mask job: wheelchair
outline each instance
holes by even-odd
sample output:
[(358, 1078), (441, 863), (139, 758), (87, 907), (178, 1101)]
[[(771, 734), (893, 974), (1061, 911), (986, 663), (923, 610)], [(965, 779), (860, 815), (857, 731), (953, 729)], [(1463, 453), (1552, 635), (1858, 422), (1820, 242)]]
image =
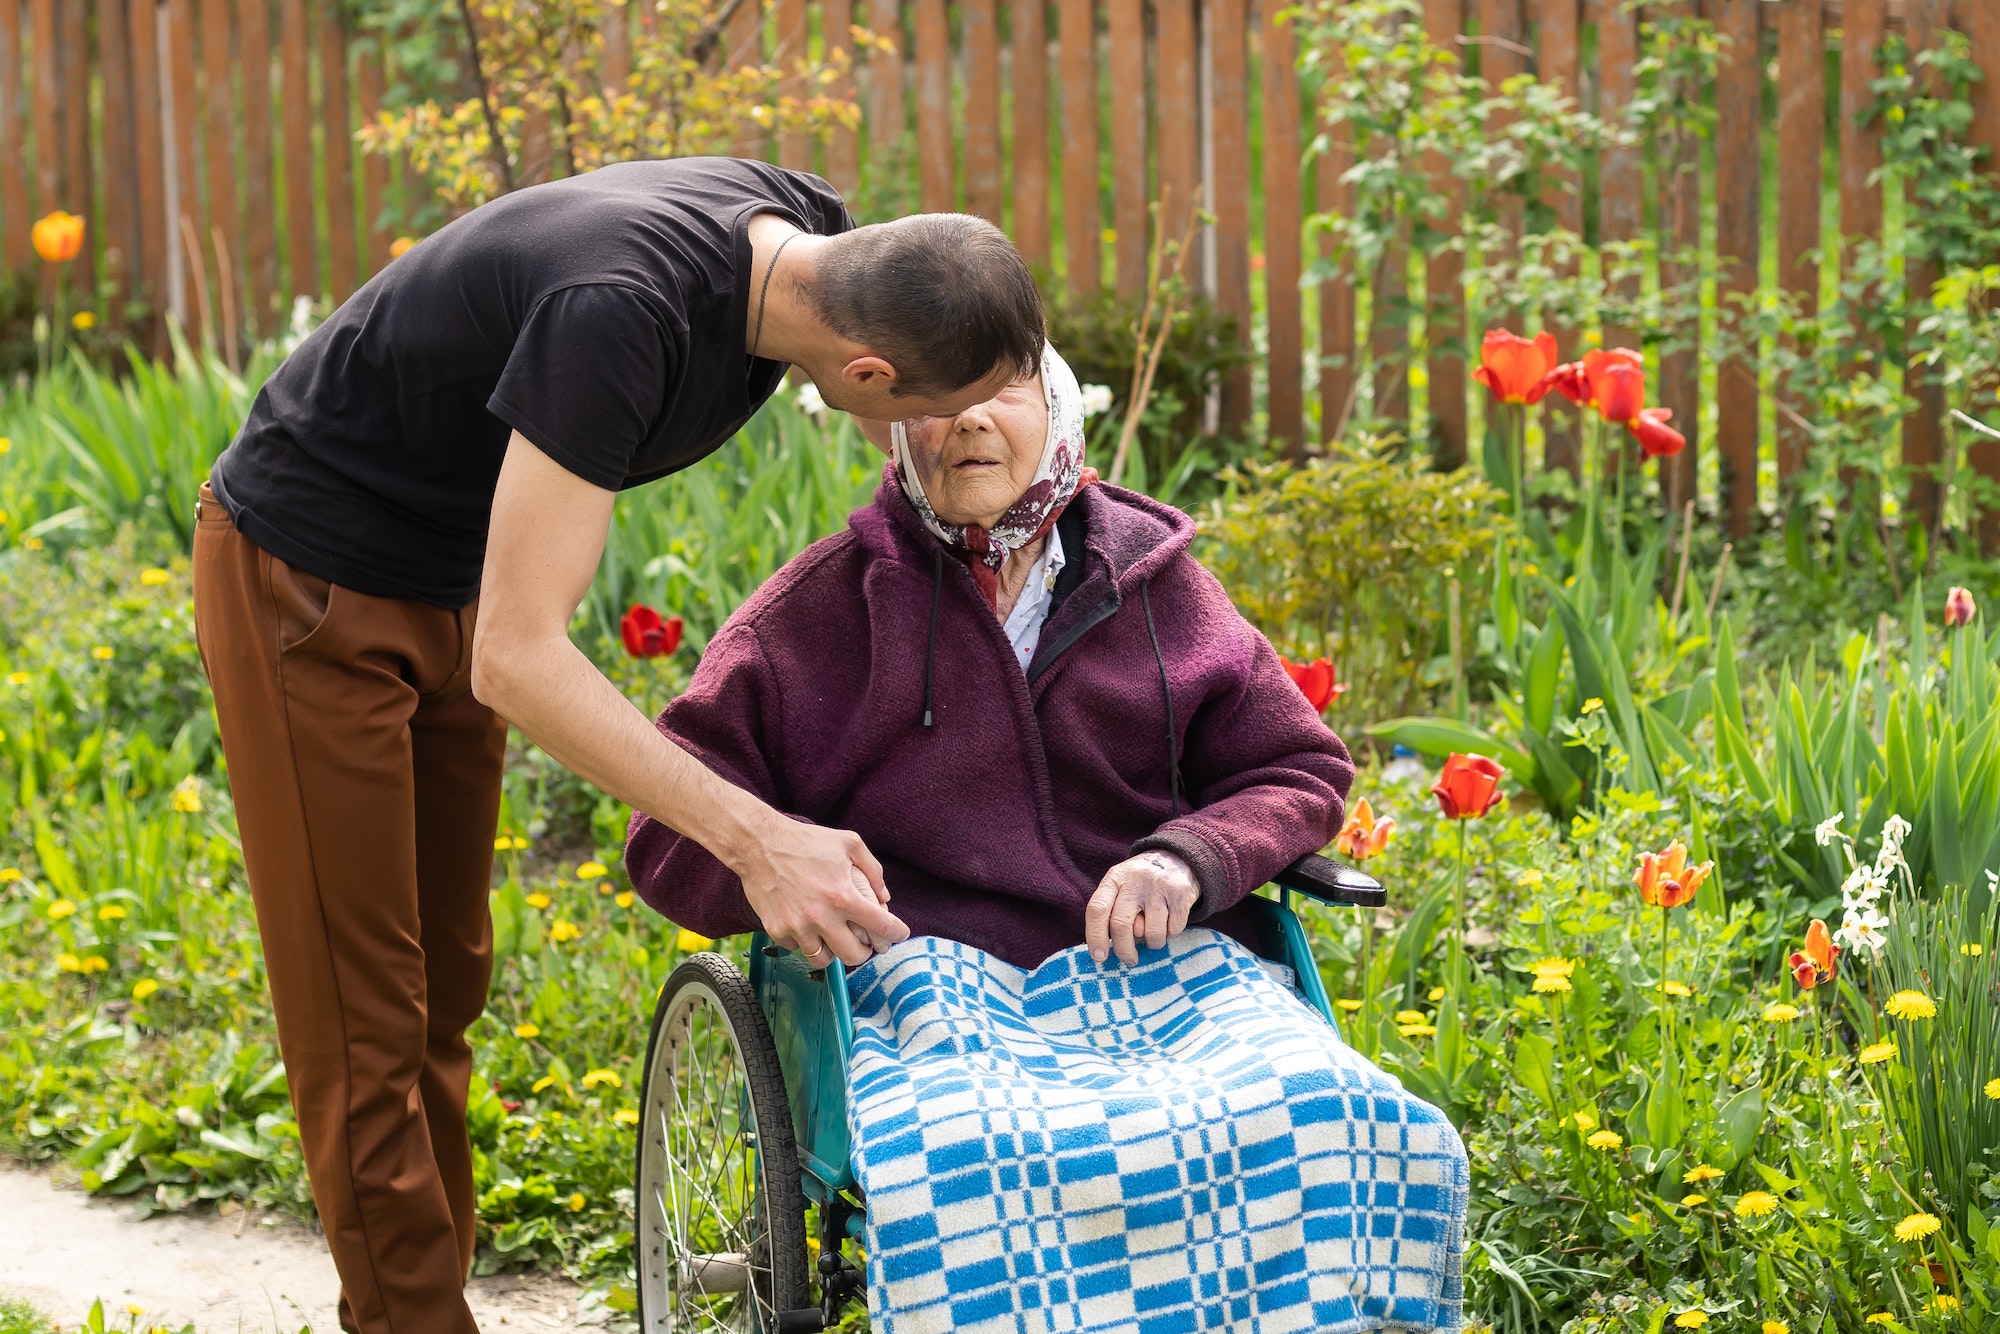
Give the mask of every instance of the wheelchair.
[[(843, 965), (836, 959), (818, 970), (759, 933), (752, 936), (748, 977), (723, 955), (705, 951), (687, 958), (668, 979), (657, 1002), (646, 1059), (636, 1162), (635, 1239), (639, 1328), (647, 1334), (708, 1330), (756, 1334), (798, 1334), (835, 1327), (850, 1303), (865, 1302), (866, 1273), (845, 1254), (846, 1242), (862, 1237), (866, 1205), (853, 1171), (844, 1097), (854, 1032)], [(1339, 1029), (1290, 897), (1294, 892), (1328, 905), (1380, 907), (1387, 895), (1374, 877), (1311, 854), (1278, 874), (1276, 899), (1253, 894), (1246, 902), (1257, 954), (1287, 970), (1300, 997)]]

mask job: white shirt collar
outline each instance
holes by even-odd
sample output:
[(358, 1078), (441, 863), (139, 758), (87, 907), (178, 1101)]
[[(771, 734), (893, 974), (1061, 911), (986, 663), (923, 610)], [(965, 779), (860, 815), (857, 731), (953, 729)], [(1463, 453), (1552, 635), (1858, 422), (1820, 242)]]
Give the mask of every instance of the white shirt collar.
[(1021, 592), (1003, 627), (1024, 674), (1033, 658), (1052, 601), (1057, 579), (1065, 564), (1065, 555), (1058, 530), (1051, 526), (1042, 552), (1031, 567)]

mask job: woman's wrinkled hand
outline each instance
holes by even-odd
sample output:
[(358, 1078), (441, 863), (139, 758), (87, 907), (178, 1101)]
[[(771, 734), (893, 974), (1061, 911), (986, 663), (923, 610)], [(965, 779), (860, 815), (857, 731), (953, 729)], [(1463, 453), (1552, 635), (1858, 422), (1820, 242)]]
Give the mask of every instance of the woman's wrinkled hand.
[(1101, 963), (1113, 952), (1128, 967), (1138, 962), (1138, 941), (1142, 938), (1148, 948), (1157, 949), (1185, 929), (1190, 912), (1199, 898), (1199, 884), (1184, 860), (1165, 851), (1149, 850), (1111, 867), (1086, 908), (1086, 943), (1093, 958)]

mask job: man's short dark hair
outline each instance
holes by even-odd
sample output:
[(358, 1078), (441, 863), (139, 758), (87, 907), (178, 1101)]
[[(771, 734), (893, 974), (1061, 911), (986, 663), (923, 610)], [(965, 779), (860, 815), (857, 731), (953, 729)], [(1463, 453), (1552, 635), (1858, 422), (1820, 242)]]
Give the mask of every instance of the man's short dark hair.
[(949, 393), (983, 381), (1002, 365), (1023, 376), (1038, 369), (1046, 333), (1039, 289), (1019, 253), (999, 229), (983, 219), (961, 213), (918, 214), (840, 234), (817, 252), (812, 298), (821, 318), (840, 336), (863, 345), (889, 362), (898, 372), (893, 392), (902, 395)]

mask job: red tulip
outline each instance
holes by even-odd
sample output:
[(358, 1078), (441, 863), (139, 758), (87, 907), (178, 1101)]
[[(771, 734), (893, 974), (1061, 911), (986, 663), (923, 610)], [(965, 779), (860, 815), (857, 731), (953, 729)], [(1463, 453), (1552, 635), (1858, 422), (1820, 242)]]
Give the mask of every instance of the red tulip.
[(1385, 848), (1396, 825), (1396, 821), (1389, 817), (1376, 818), (1367, 799), (1362, 797), (1355, 805), (1335, 839), (1336, 850), (1346, 857), (1358, 862), (1380, 853)]
[(1613, 369), (1621, 366), (1637, 369), (1643, 377), (1644, 361), (1641, 353), (1629, 348), (1597, 349), (1587, 352), (1582, 359), (1583, 374), (1589, 385), (1590, 395), (1588, 401), (1602, 410), (1607, 398), (1607, 377)]
[(1557, 391), (1574, 403), (1582, 405), (1590, 401), (1590, 391), (1588, 379), (1582, 362), (1573, 362), (1557, 366), (1544, 377), (1542, 388), (1545, 393), (1551, 390)]
[(1679, 454), (1686, 446), (1686, 438), (1680, 433), (1664, 424), (1672, 417), (1672, 410), (1664, 408), (1646, 408), (1628, 425), (1628, 429), (1638, 441), (1645, 454), (1655, 457), (1669, 457)]
[(1606, 366), (1596, 382), (1596, 405), (1605, 421), (1618, 425), (1628, 425), (1639, 419), (1645, 405), (1645, 377), (1642, 369), (1623, 362), (1614, 362)]
[(1431, 790), (1438, 801), (1444, 818), (1456, 820), (1483, 817), (1499, 800), (1498, 783), (1503, 771), (1499, 763), (1491, 758), (1452, 753)]
[(1687, 865), (1687, 848), (1676, 841), (1661, 853), (1644, 853), (1632, 879), (1640, 888), (1642, 900), (1647, 905), (1669, 910), (1690, 902), (1713, 869), (1712, 860), (1690, 869)]
[(1482, 346), (1482, 364), (1473, 372), (1473, 379), (1489, 388), (1496, 398), (1507, 404), (1530, 405), (1537, 403), (1551, 388), (1547, 378), (1558, 362), (1557, 344), (1553, 334), (1544, 332), (1531, 341), (1502, 328), (1485, 333)]
[(1954, 586), (1949, 589), (1944, 608), (1944, 620), (1947, 627), (1956, 627), (1968, 624), (1978, 612), (1974, 598), (1968, 589), (1962, 586)]
[(1294, 663), (1280, 656), (1280, 661), (1286, 671), (1316, 712), (1321, 712), (1348, 687), (1337, 680), (1335, 668), (1327, 658), (1320, 658), (1308, 663)]
[(621, 620), (621, 636), (627, 652), (633, 656), (643, 658), (672, 655), (681, 641), (684, 620), (680, 617), (663, 618), (657, 610), (642, 604), (634, 604)]
[(1833, 980), (1837, 974), (1837, 959), (1842, 950), (1832, 941), (1824, 920), (1814, 920), (1809, 927), (1802, 950), (1792, 952), (1788, 961), (1798, 985), (1805, 990), (1811, 990)]

